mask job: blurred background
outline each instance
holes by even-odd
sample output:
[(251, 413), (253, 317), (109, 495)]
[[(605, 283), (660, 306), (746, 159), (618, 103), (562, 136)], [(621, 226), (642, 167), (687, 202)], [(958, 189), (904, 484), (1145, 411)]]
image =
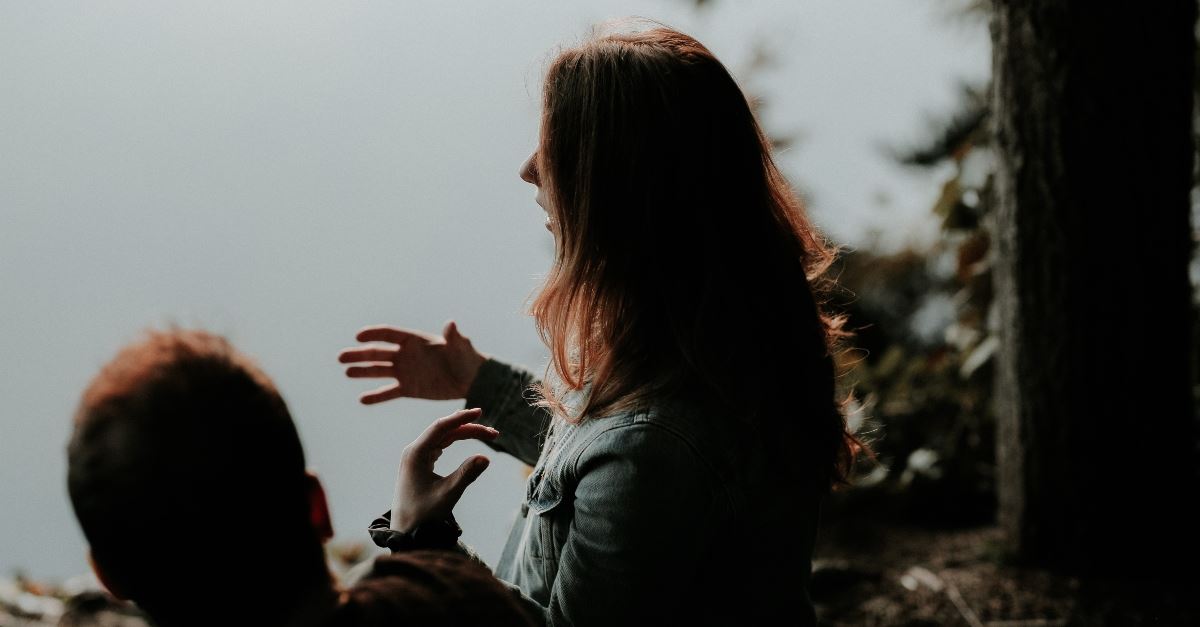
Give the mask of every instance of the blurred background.
[[(892, 2), (694, 0), (551, 2), (23, 2), (0, 0), (0, 511), (0, 576), (15, 596), (35, 581), (61, 582), (87, 571), (85, 546), (66, 497), (64, 447), (78, 395), (99, 366), (147, 326), (198, 326), (225, 334), (273, 375), (296, 418), (311, 466), (323, 477), (341, 550), (355, 556), (369, 521), (388, 506), (399, 450), (430, 422), (460, 405), (404, 399), (367, 409), (356, 398), (373, 383), (345, 379), (334, 357), (365, 324), (387, 323), (438, 332), (449, 318), (485, 352), (539, 370), (547, 357), (524, 307), (551, 262), (552, 243), (531, 188), (516, 176), (536, 141), (542, 71), (556, 50), (584, 39), (594, 23), (630, 15), (653, 18), (696, 36), (723, 60), (753, 99), (778, 152), (778, 161), (805, 198), (814, 221), (846, 252), (836, 270), (844, 289), (834, 299), (858, 333), (844, 360), (846, 389), (855, 393), (854, 420), (874, 443), (878, 456), (834, 509), (854, 514), (857, 495), (871, 495), (870, 508), (927, 529), (986, 529), (964, 542), (995, 543), (995, 435), (990, 401), (996, 322), (992, 311), (988, 187), (995, 163), (985, 123), (991, 60), (986, 8), (968, 0), (899, 0)], [(467, 493), (457, 511), (467, 541), (494, 564), (524, 488), (520, 464), (494, 454), (492, 466)], [(856, 570), (831, 550), (824, 581), (878, 581), (880, 573)], [(485, 447), (468, 442), (449, 451), (439, 467), (450, 468)], [(923, 590), (924, 574), (905, 571), (904, 590)], [(249, 532), (269, 521), (245, 521)]]
[[(840, 243), (892, 247), (929, 239), (937, 227), (928, 210), (940, 190), (939, 176), (899, 166), (886, 147), (921, 137), (930, 116), (956, 107), (960, 84), (984, 81), (990, 59), (985, 25), (953, 19), (938, 2), (908, 0), (871, 8), (843, 2), (715, 2), (708, 6), (664, 0), (660, 2), (386, 3), (4, 3), (0, 20), (0, 207), (1, 327), (0, 434), (0, 570), (57, 578), (85, 571), (84, 545), (66, 498), (63, 448), (79, 392), (102, 363), (146, 326), (195, 325), (227, 334), (275, 378), (293, 410), (311, 463), (326, 483), (340, 540), (362, 540), (366, 523), (388, 506), (398, 451), (432, 420), (458, 405), (405, 399), (366, 409), (355, 400), (372, 382), (346, 380), (334, 358), (364, 324), (389, 323), (437, 332), (452, 317), (483, 351), (532, 367), (543, 367), (546, 354), (523, 307), (551, 262), (552, 244), (530, 186), (515, 175), (536, 142), (541, 72), (556, 48), (582, 40), (599, 20), (644, 14), (693, 34), (715, 51), (753, 95), (762, 99), (764, 124), (784, 142), (779, 160), (809, 199), (815, 221)], [(488, 560), (496, 559), (524, 485), (517, 463), (500, 458), (460, 505), (467, 536)], [(446, 466), (478, 450), (465, 444), (447, 454)], [(927, 335), (936, 336), (942, 312), (929, 312)]]

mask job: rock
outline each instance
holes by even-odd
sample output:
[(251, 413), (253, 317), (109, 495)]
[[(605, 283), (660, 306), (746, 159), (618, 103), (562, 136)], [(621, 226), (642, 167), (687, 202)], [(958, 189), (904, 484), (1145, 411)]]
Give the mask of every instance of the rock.
[(945, 586), (942, 580), (935, 574), (927, 569), (920, 566), (913, 566), (906, 571), (900, 578), (899, 582), (906, 589), (910, 591), (915, 591), (923, 586), (928, 588), (934, 592), (941, 592)]

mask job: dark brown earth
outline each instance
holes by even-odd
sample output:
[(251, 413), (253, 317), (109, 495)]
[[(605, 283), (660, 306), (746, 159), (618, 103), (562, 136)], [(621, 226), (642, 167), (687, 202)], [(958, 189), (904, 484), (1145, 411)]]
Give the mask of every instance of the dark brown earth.
[[(1123, 579), (1091, 579), (1006, 564), (1003, 537), (995, 526), (936, 530), (898, 520), (893, 510), (881, 504), (857, 502), (851, 511), (835, 502), (826, 514), (814, 564), (812, 593), (821, 623), (828, 626), (908, 626), (957, 625), (1003, 627), (1126, 625), (1200, 626), (1200, 579), (1164, 583), (1135, 572)], [(67, 600), (64, 593), (26, 581), (0, 581), (0, 627), (56, 624), (53, 618), (19, 611), (13, 592), (66, 600), (67, 625), (103, 625), (129, 627), (145, 625), (135, 613), (94, 592)]]
[(823, 625), (890, 626), (963, 625), (1001, 627), (1068, 625), (1200, 625), (1200, 578), (1187, 582), (1158, 582), (1135, 573), (1124, 579), (1087, 579), (1005, 564), (1002, 533), (995, 526), (950, 530), (927, 529), (859, 515), (849, 519), (827, 518), (816, 554), (812, 592)]

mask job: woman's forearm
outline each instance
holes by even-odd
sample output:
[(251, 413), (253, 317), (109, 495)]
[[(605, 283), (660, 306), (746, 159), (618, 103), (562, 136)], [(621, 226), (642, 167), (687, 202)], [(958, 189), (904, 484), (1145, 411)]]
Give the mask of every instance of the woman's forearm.
[(524, 463), (533, 466), (538, 459), (551, 416), (549, 411), (534, 404), (531, 387), (538, 381), (533, 374), (521, 368), (488, 358), (480, 367), (466, 397), (466, 408), (480, 407), (484, 413), (479, 421), (500, 431), (500, 437), (486, 444), (495, 449), (512, 455)]

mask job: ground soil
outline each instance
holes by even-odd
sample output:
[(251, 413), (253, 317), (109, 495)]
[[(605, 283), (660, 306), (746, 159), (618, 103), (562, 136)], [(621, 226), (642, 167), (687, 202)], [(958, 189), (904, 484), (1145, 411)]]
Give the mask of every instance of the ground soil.
[(960, 625), (1002, 627), (1069, 625), (1200, 625), (1200, 580), (1161, 582), (1141, 575), (1119, 579), (1073, 576), (1006, 563), (1003, 535), (994, 525), (955, 529), (933, 529), (860, 514), (848, 517), (835, 514), (826, 518), (815, 561), (812, 594), (823, 625), (890, 626)]

